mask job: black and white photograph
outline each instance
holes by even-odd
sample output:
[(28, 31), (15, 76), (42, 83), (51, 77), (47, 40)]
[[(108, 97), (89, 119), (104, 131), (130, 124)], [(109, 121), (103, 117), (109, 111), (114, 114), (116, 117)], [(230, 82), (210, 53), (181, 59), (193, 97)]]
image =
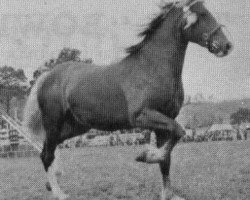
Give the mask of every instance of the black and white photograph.
[(250, 1), (216, 0), (8, 0), (0, 0), (0, 200), (250, 200)]

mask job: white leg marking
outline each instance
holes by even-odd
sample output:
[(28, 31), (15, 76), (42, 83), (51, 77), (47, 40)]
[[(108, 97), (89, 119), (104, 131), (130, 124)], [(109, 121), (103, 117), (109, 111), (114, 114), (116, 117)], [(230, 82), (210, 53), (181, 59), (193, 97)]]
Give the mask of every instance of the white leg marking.
[(48, 180), (50, 184), (52, 191), (54, 197), (59, 199), (60, 200), (64, 200), (69, 197), (68, 195), (64, 194), (64, 193), (60, 188), (57, 181), (54, 162), (53, 162), (51, 166), (49, 167), (47, 175), (48, 175)]
[(55, 158), (53, 162), (54, 166), (54, 168), (56, 175), (61, 176), (62, 176), (64, 172), (62, 168), (62, 166), (60, 160), (60, 149), (58, 148), (56, 148), (55, 153)]
[(159, 163), (159, 162), (164, 160), (166, 155), (165, 152), (166, 154), (164, 147), (160, 148), (158, 148), (154, 145), (147, 145), (146, 148), (148, 149), (147, 152), (147, 157), (146, 159), (148, 163)]

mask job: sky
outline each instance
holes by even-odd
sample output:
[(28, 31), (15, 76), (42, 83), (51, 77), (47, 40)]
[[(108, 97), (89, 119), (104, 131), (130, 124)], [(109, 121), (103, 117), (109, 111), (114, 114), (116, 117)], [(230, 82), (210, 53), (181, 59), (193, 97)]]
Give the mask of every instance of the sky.
[[(74, 0), (0, 0), (0, 66), (7, 65), (24, 69), (27, 76), (31, 78), (34, 70), (43, 65), (45, 61), (51, 58), (56, 58), (60, 50), (64, 47), (78, 48), (82, 53), (82, 58), (92, 58), (96, 64), (108, 64), (112, 62), (118, 61), (126, 55), (124, 49), (142, 40), (137, 35), (150, 21), (159, 11), (159, 5), (162, 0)], [(234, 43), (234, 50), (229, 56), (222, 58), (218, 58), (211, 54), (205, 49), (195, 44), (189, 44), (185, 61), (183, 75), (184, 89), (186, 94), (193, 96), (198, 93), (202, 93), (206, 97), (213, 95), (215, 100), (224, 100), (246, 98), (250, 98), (250, 0), (244, 0), (238, 1), (232, 0), (206, 0), (206, 7), (212, 12), (219, 22), (226, 25), (226, 31)]]

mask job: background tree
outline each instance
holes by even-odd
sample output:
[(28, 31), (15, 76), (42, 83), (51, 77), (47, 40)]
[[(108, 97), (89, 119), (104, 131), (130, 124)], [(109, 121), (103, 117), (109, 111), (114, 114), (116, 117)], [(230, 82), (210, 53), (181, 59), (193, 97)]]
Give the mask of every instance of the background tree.
[(81, 51), (77, 49), (66, 48), (65, 46), (59, 53), (57, 58), (52, 58), (45, 62), (44, 66), (34, 71), (33, 76), (33, 80), (29, 82), (31, 86), (35, 83), (36, 79), (45, 71), (47, 71), (53, 69), (56, 65), (61, 64), (65, 62), (71, 61), (88, 63), (89, 64), (93, 63), (93, 60), (91, 59), (87, 59), (81, 60), (80, 57)]
[(246, 122), (250, 122), (250, 109), (244, 108), (240, 108), (238, 111), (232, 114), (231, 114), (230, 118), (231, 124), (240, 124)]
[(26, 93), (28, 89), (27, 78), (25, 75), (24, 71), (21, 69), (17, 69), (16, 71), (13, 67), (7, 66), (2, 66), (4, 67), (0, 67), (0, 102), (4, 107), (5, 108), (7, 113), (9, 114), (10, 108), (10, 103), (12, 98), (14, 97), (23, 98)]
[(77, 49), (63, 48), (59, 54), (57, 59), (56, 60), (56, 64), (60, 64), (64, 62), (71, 61), (75, 61), (79, 62), (81, 61), (80, 57), (81, 51)]
[(187, 129), (195, 129), (205, 127), (209, 127), (213, 125), (214, 124), (222, 124), (223, 122), (223, 118), (221, 116), (217, 115), (213, 112), (212, 111), (208, 111), (205, 113), (200, 113), (198, 112), (193, 114), (193, 116), (191, 116), (187, 122), (184, 127)]
[(193, 100), (194, 103), (201, 103), (206, 101), (206, 100), (203, 94), (201, 93), (196, 93), (198, 94), (194, 95)]

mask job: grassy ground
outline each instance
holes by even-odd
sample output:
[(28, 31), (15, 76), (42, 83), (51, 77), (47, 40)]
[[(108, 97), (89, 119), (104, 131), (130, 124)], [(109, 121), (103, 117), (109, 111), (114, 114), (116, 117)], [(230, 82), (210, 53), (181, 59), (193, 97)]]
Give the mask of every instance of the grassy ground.
[[(117, 199), (134, 200), (160, 200), (159, 196), (161, 188), (161, 177), (157, 165), (151, 165), (139, 164), (134, 161), (135, 156), (141, 151), (141, 147), (101, 147), (99, 148), (69, 149), (63, 150), (62, 155), (63, 166), (65, 173), (60, 179), (60, 184), (66, 193), (70, 194), (72, 200), (84, 199), (89, 200), (113, 200)], [(242, 142), (225, 142), (190, 144), (181, 144), (176, 147), (173, 152), (172, 157), (171, 178), (174, 188), (189, 200), (250, 200), (250, 141), (244, 141)], [(39, 158), (6, 159), (0, 159), (0, 199), (31, 200), (47, 200), (52, 199), (49, 192), (45, 189), (46, 176)]]

